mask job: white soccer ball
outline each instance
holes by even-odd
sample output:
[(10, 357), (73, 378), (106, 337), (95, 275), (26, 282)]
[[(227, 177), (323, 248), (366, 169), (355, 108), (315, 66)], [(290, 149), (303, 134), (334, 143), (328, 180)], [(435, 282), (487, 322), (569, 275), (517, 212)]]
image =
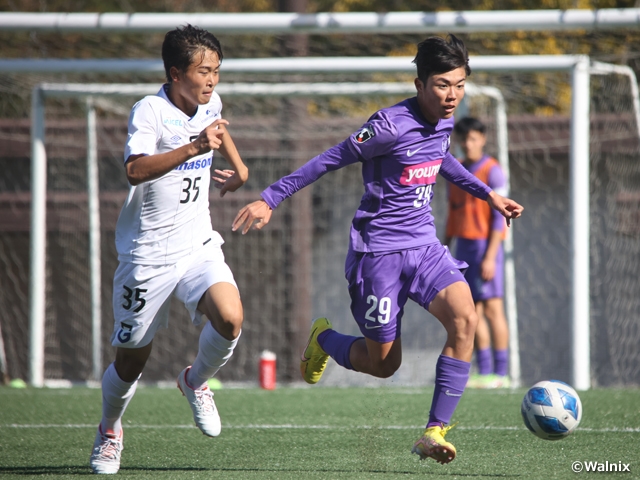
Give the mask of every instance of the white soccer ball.
[(552, 380), (538, 382), (530, 388), (525, 395), (521, 407), (521, 413), (525, 424), (530, 431), (540, 438), (547, 440), (558, 440), (564, 438), (576, 429), (582, 419), (582, 406), (579, 396), (573, 388), (564, 382)]

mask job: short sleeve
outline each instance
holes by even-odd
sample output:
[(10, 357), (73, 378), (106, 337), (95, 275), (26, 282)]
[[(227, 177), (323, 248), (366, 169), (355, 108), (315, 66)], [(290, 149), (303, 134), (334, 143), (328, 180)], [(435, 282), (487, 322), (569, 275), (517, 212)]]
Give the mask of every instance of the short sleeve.
[(397, 138), (397, 128), (384, 112), (379, 111), (375, 114), (359, 129), (350, 136), (348, 142), (351, 150), (359, 156), (363, 161), (367, 161), (379, 156), (389, 153), (395, 145)]
[(161, 132), (157, 116), (153, 109), (151, 104), (144, 99), (134, 105), (130, 115), (128, 127), (128, 135), (124, 153), (124, 162), (132, 155), (151, 155), (155, 153)]
[(504, 174), (499, 164), (495, 164), (490, 170), (488, 174), (487, 184), (498, 194), (504, 196), (508, 196), (508, 189), (506, 183)]

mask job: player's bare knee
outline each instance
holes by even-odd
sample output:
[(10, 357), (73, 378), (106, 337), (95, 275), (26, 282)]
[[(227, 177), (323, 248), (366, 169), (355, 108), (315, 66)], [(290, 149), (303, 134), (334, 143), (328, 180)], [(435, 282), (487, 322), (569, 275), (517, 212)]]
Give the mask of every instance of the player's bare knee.
[(389, 378), (395, 374), (399, 367), (399, 365), (383, 365), (378, 372), (378, 377), (381, 378)]
[(476, 333), (475, 332), (479, 322), (479, 318), (476, 312), (472, 310), (466, 319), (466, 327), (470, 332), (471, 330), (472, 335)]
[(114, 365), (117, 373), (121, 380), (127, 382), (133, 382), (139, 377), (143, 370), (147, 360), (142, 360), (136, 357), (129, 357), (126, 359), (119, 358), (117, 357)]
[(466, 315), (462, 315), (455, 318), (452, 323), (453, 327), (453, 335), (457, 344), (461, 345), (471, 343), (473, 342), (478, 321), (478, 317), (475, 311), (469, 311)]
[(499, 327), (506, 324), (506, 319), (504, 315), (504, 308), (501, 299), (495, 299), (486, 303), (485, 312), (487, 319), (492, 327), (492, 328)]
[(232, 312), (225, 312), (225, 314), (220, 317), (218, 324), (216, 328), (221, 335), (228, 340), (234, 340), (239, 336), (242, 328), (243, 320), (243, 314), (242, 310), (236, 310)]
[(374, 366), (374, 371), (373, 375), (379, 378), (388, 378), (392, 376), (398, 370), (401, 365), (401, 360), (387, 358), (387, 359), (377, 362)]
[(240, 321), (236, 323), (233, 323), (229, 324), (229, 329), (227, 339), (230, 340), (235, 340), (240, 334), (242, 327), (242, 319), (240, 319)]
[(117, 348), (114, 364), (117, 373), (121, 380), (128, 382), (135, 381), (141, 374), (145, 366), (151, 352), (152, 347), (152, 343), (139, 348), (126, 349), (128, 348)]

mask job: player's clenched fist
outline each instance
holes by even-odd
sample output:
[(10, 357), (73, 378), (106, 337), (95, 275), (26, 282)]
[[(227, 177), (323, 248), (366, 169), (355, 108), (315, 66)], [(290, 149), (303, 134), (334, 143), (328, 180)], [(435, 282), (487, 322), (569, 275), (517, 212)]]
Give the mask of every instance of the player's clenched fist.
[(202, 131), (193, 142), (193, 144), (198, 151), (198, 154), (203, 154), (213, 150), (219, 149), (219, 148), (222, 143), (222, 137), (226, 132), (226, 128), (223, 126), (229, 124), (229, 122), (223, 119), (217, 119)]

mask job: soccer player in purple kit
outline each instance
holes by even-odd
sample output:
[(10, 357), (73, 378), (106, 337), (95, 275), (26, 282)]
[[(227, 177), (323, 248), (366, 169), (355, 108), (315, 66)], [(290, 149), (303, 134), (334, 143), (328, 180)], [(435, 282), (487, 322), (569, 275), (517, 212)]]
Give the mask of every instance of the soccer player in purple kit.
[[(457, 238), (455, 256), (469, 265), (464, 275), (470, 287), (478, 316), (478, 325), (475, 336), (476, 358), (478, 373), (471, 375), (467, 387), (474, 388), (505, 388), (509, 386), (508, 367), (508, 349), (509, 333), (503, 305), (504, 287), (504, 257), (502, 245), (506, 232), (505, 219), (485, 203), (452, 184), (449, 189), (449, 210), (446, 229), (445, 245), (449, 245), (452, 239)], [(498, 193), (506, 194), (504, 174), (497, 160), (483, 153), (486, 142), (485, 125), (476, 118), (466, 117), (457, 122), (454, 128), (454, 139), (460, 146), (464, 155), (463, 166)]]
[(404, 304), (409, 298), (424, 307), (442, 323), (447, 332), (447, 340), (436, 365), (435, 389), (425, 433), (411, 449), (423, 459), (430, 457), (441, 463), (448, 463), (455, 458), (456, 448), (443, 438), (452, 426), (447, 426), (464, 390), (469, 374), (477, 317), (469, 288), (461, 271), (467, 265), (454, 259), (437, 238), (430, 204), (437, 173), (473, 195), (486, 201), (509, 220), (520, 216), (523, 209), (519, 204), (496, 193), (472, 175), (449, 153), (454, 111), (463, 97), (466, 77), (470, 74), (467, 51), (462, 41), (451, 34), (448, 39), (431, 37), (420, 43), (414, 62), (417, 67), (416, 96), (377, 112), (356, 132), (344, 141), (312, 159), (294, 172), (280, 179), (262, 192), (262, 199), (247, 205), (238, 212), (231, 228), (245, 234), (251, 229), (262, 229), (269, 221), (273, 210), (284, 200), (330, 171), (358, 162), (362, 163), (362, 173), (365, 192), (351, 226), (350, 244), (345, 266), (353, 315), (364, 337), (347, 336), (333, 330), (328, 318), (319, 318), (313, 322), (308, 344), (302, 355), (301, 370), (305, 382), (318, 383), (330, 356), (342, 367), (382, 378), (390, 377), (401, 365), (401, 341), (400, 330)]

